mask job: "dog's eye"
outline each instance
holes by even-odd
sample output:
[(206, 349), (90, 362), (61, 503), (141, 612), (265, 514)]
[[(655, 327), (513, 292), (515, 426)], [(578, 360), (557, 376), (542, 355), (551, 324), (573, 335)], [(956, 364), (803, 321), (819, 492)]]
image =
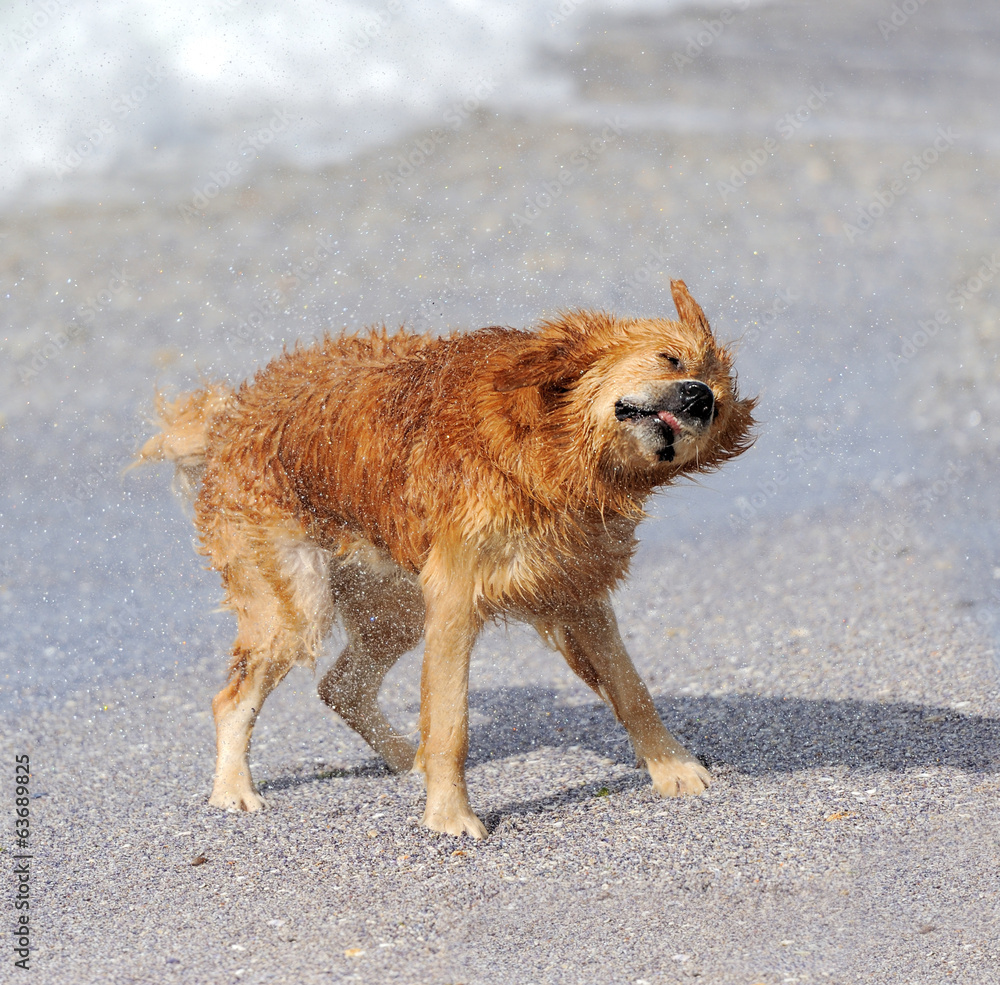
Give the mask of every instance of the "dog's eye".
[(668, 362), (673, 369), (680, 370), (682, 366), (680, 359), (668, 353), (661, 353), (660, 358)]

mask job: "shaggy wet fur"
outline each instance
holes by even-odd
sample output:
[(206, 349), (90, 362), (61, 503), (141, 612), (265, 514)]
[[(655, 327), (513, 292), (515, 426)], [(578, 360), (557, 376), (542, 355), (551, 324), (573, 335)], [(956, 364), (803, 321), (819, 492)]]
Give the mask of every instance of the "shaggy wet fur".
[[(463, 770), (468, 746), (468, 674), (471, 649), (485, 620), (503, 615), (531, 622), (622, 721), (658, 792), (667, 796), (700, 792), (710, 775), (666, 730), (621, 641), (608, 593), (625, 575), (636, 544), (634, 532), (649, 493), (683, 475), (713, 470), (751, 444), (753, 400), (738, 400), (729, 352), (715, 342), (704, 315), (681, 281), (671, 284), (680, 320), (639, 320), (576, 311), (526, 331), (495, 326), (443, 339), (382, 330), (333, 338), (284, 354), (234, 392), (219, 384), (159, 405), (162, 430), (142, 447), (138, 461), (172, 460), (193, 495), (202, 551), (220, 573), (238, 625), (227, 686), (212, 701), (217, 731), (217, 764), (210, 804), (232, 810), (257, 810), (265, 805), (250, 776), (248, 756), (252, 728), (267, 695), (296, 663), (313, 666), (326, 633), (339, 616), (349, 642), (319, 686), (320, 696), (396, 770), (418, 769), (427, 779), (426, 825), (435, 830), (481, 837), (487, 833), (468, 802)], [(376, 700), (385, 673), (424, 636), (426, 643), (422, 674), (419, 749), (393, 730)]]

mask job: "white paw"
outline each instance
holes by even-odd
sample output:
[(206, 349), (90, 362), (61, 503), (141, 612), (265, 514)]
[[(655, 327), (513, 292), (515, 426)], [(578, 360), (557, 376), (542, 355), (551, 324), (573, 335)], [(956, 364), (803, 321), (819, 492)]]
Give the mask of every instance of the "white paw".
[(708, 770), (692, 757), (688, 758), (672, 758), (651, 761), (647, 763), (653, 782), (654, 789), (662, 796), (671, 797), (700, 794), (712, 783), (712, 778)]
[(458, 837), (467, 834), (478, 840), (485, 838), (487, 834), (486, 828), (468, 806), (459, 804), (453, 802), (433, 808), (428, 804), (423, 817), (423, 824), (430, 829)]
[(221, 787), (217, 784), (209, 800), (209, 805), (231, 812), (254, 812), (267, 808), (267, 801), (254, 789), (245, 787), (238, 789), (233, 789), (226, 787)]

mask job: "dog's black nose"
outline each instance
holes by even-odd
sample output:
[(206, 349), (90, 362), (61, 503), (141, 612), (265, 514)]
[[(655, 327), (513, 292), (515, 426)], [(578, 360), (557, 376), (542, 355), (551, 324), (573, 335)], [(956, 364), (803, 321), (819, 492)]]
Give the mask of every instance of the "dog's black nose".
[(714, 396), (712, 390), (705, 384), (699, 381), (685, 381), (679, 385), (679, 394), (681, 409), (685, 412), (705, 422), (711, 419), (714, 409)]

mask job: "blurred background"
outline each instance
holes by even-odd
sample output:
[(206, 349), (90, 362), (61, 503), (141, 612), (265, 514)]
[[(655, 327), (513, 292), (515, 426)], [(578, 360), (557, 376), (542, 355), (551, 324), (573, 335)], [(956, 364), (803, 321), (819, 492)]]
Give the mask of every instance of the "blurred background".
[(954, 616), (992, 633), (1000, 617), (1000, 558), (995, 487), (1000, 414), (998, 367), (998, 37), (1000, 15), (991, 3), (648, 2), (288, 2), (279, 6), (239, 0), (161, 5), (40, 0), (6, 5), (0, 19), (3, 136), (0, 164), (0, 248), (3, 578), (0, 594), (9, 635), (2, 662), (7, 679), (42, 690), (174, 663), (179, 640), (203, 639), (205, 600), (217, 590), (190, 555), (188, 530), (161, 469), (120, 475), (147, 430), (154, 387), (188, 387), (207, 376), (238, 381), (295, 341), (380, 322), (438, 332), (496, 323), (522, 326), (571, 306), (670, 316), (669, 278), (684, 278), (722, 338), (736, 343), (742, 390), (761, 394), (759, 444), (724, 472), (656, 497), (638, 564), (664, 565), (679, 542), (708, 559), (752, 530), (766, 538), (791, 516), (817, 529), (838, 523), (847, 557), (860, 573), (924, 546), (958, 597)]

